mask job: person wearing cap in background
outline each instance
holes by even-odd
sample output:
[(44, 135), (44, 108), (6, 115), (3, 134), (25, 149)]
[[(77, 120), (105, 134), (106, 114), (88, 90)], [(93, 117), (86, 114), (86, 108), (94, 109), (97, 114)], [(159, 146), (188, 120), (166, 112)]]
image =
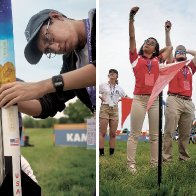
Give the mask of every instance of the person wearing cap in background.
[[(159, 63), (167, 59), (172, 50), (171, 46), (163, 48), (160, 52), (159, 49), (159, 44), (155, 38), (151, 37), (144, 41), (144, 42), (138, 54), (136, 49), (136, 45), (134, 23), (134, 16), (138, 11), (140, 7), (133, 7), (130, 12), (129, 21), (129, 28), (130, 46), (129, 50), (130, 58), (135, 78), (135, 85), (134, 94), (131, 112), (131, 132), (127, 142), (127, 160), (128, 168), (131, 173), (136, 173), (136, 163), (135, 158), (137, 145), (139, 136), (142, 130), (144, 120), (146, 113), (147, 104), (151, 94), (155, 82), (158, 77), (159, 73)], [(158, 125), (159, 103), (158, 96), (149, 110), (148, 109), (149, 125), (149, 130), (150, 150), (151, 154), (150, 163), (152, 166), (156, 166), (158, 162)]]
[(109, 145), (110, 149), (109, 150), (109, 154), (112, 155), (114, 154), (116, 139), (116, 132), (118, 124), (118, 103), (121, 97), (127, 97), (127, 96), (124, 91), (118, 84), (118, 71), (115, 69), (110, 69), (109, 72), (108, 76), (109, 80), (107, 83), (100, 84), (99, 89), (101, 104), (99, 118), (100, 127), (99, 146), (100, 156), (104, 156), (104, 143), (108, 125), (109, 125), (109, 134), (110, 138), (109, 141)]
[[(172, 161), (172, 135), (175, 131), (178, 126), (179, 132), (178, 144), (179, 146), (179, 160), (185, 161), (189, 159), (190, 157), (187, 151), (187, 147), (189, 140), (192, 123), (194, 119), (194, 113), (195, 107), (191, 99), (192, 93), (192, 77), (196, 70), (196, 51), (191, 50), (187, 50), (182, 44), (176, 47), (174, 59), (172, 53), (167, 60), (167, 63), (178, 62), (183, 61), (187, 59), (186, 54), (190, 54), (194, 57), (189, 64), (184, 66), (181, 70), (180, 69), (174, 78), (173, 78), (169, 84), (167, 102), (166, 100), (165, 121), (165, 125), (163, 145), (163, 161), (168, 162)], [(166, 46), (171, 46), (170, 31), (172, 25), (170, 21), (166, 21), (165, 26)]]
[(37, 64), (44, 53), (50, 59), (56, 55), (63, 55), (63, 65), (60, 74), (49, 79), (32, 83), (16, 82), (3, 85), (0, 89), (0, 107), (4, 105), (6, 107), (18, 103), (19, 109), (22, 112), (35, 117), (41, 118), (45, 118), (49, 116), (54, 116), (58, 111), (62, 111), (65, 107), (65, 102), (77, 96), (93, 113), (94, 108), (86, 88), (90, 86), (94, 86), (96, 82), (96, 10), (94, 9), (90, 10), (88, 19), (82, 20), (75, 20), (68, 18), (58, 11), (50, 9), (45, 9), (31, 17), (25, 31), (25, 35), (27, 40), (27, 44), (24, 51), (25, 57), (30, 64)]

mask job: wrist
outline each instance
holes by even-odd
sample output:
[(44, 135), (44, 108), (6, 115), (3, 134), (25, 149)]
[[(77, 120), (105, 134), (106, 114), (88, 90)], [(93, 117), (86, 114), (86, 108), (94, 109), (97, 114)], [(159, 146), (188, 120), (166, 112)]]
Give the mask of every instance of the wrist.
[(46, 79), (48, 80), (44, 80), (37, 83), (37, 84), (39, 88), (40, 94), (42, 94), (43, 97), (44, 95), (50, 93), (55, 92), (55, 90), (52, 83), (51, 79)]
[(54, 88), (57, 93), (63, 92), (64, 88), (64, 84), (63, 77), (60, 73), (59, 75), (53, 76), (52, 79), (52, 83)]
[(133, 19), (129, 18), (129, 22), (132, 22), (132, 24), (135, 20), (132, 18)]
[(129, 21), (134, 21), (134, 14), (135, 13), (131, 12), (129, 14)]

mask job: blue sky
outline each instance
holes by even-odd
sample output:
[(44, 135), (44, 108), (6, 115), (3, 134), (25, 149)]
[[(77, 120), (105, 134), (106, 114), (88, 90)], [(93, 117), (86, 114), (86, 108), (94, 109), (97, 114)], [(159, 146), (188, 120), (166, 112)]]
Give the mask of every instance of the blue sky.
[[(196, 50), (196, 33), (195, 22), (196, 14), (195, 9), (196, 5), (196, 1), (192, 0), (187, 1), (183, 0), (176, 1), (168, 0), (158, 0), (154, 1), (138, 0), (100, 0), (100, 16), (99, 20), (100, 22), (99, 31), (100, 35), (99, 44), (100, 44), (99, 55), (100, 70), (99, 79), (100, 83), (107, 81), (108, 70), (111, 68), (116, 68), (119, 72), (119, 83), (124, 89), (127, 94), (131, 97), (133, 96), (134, 83), (135, 83), (134, 77), (129, 60), (129, 56), (128, 49), (129, 51), (128, 23), (129, 12), (132, 7), (136, 6), (141, 7), (135, 18), (135, 27), (137, 48), (140, 48), (146, 38), (151, 37), (155, 37), (158, 41), (162, 49), (165, 45), (164, 22), (169, 19), (172, 23), (171, 38), (174, 49), (178, 44), (183, 44), (186, 48)], [(196, 105), (196, 88), (193, 89), (193, 100)], [(148, 124), (146, 120), (144, 124), (144, 129), (148, 129)], [(194, 76), (193, 84), (196, 84), (196, 76)], [(164, 98), (166, 98), (166, 89), (164, 92)], [(129, 127), (129, 122), (125, 125)], [(188, 58), (192, 58), (190, 55)]]

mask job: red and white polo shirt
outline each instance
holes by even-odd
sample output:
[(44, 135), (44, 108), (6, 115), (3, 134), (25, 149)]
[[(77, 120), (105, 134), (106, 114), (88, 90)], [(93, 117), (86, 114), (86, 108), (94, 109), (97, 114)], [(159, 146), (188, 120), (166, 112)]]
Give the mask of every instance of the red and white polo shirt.
[(193, 75), (196, 71), (196, 67), (193, 62), (192, 60), (188, 65), (184, 66), (182, 69), (181, 68), (175, 76), (170, 82), (169, 85), (168, 93), (177, 94), (184, 96), (192, 97), (192, 77)]
[(134, 95), (150, 95), (152, 91), (154, 84), (157, 79), (159, 75), (159, 61), (162, 56), (156, 57), (150, 59), (140, 55), (139, 56), (135, 48), (134, 53), (130, 52), (129, 51), (130, 58), (130, 62), (131, 62), (135, 78), (135, 84)]

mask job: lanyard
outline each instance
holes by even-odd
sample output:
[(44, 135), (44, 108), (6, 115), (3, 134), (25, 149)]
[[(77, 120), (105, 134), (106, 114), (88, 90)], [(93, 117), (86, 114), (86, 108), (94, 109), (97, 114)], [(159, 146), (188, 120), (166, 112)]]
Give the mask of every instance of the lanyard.
[(85, 26), (87, 39), (88, 54), (89, 58), (89, 63), (92, 63), (92, 52), (91, 39), (90, 24), (89, 19), (85, 19), (84, 22), (85, 22)]
[[(89, 19), (86, 19), (84, 20), (86, 33), (87, 39), (87, 45), (88, 51), (89, 63), (92, 63), (92, 50), (91, 41), (91, 37), (90, 24)], [(94, 87), (87, 87), (87, 91), (89, 95), (92, 105), (92, 109), (95, 109), (96, 103), (96, 88)], [(92, 92), (92, 93), (90, 92), (91, 90)]]
[(187, 72), (187, 66), (185, 66), (182, 70), (183, 74), (185, 79), (187, 79), (187, 74), (188, 70)]
[(150, 75), (152, 64), (152, 60), (147, 60), (148, 72)]
[(116, 86), (115, 84), (112, 89), (112, 85), (110, 83), (110, 89), (111, 97), (112, 99), (115, 92), (115, 88)]

